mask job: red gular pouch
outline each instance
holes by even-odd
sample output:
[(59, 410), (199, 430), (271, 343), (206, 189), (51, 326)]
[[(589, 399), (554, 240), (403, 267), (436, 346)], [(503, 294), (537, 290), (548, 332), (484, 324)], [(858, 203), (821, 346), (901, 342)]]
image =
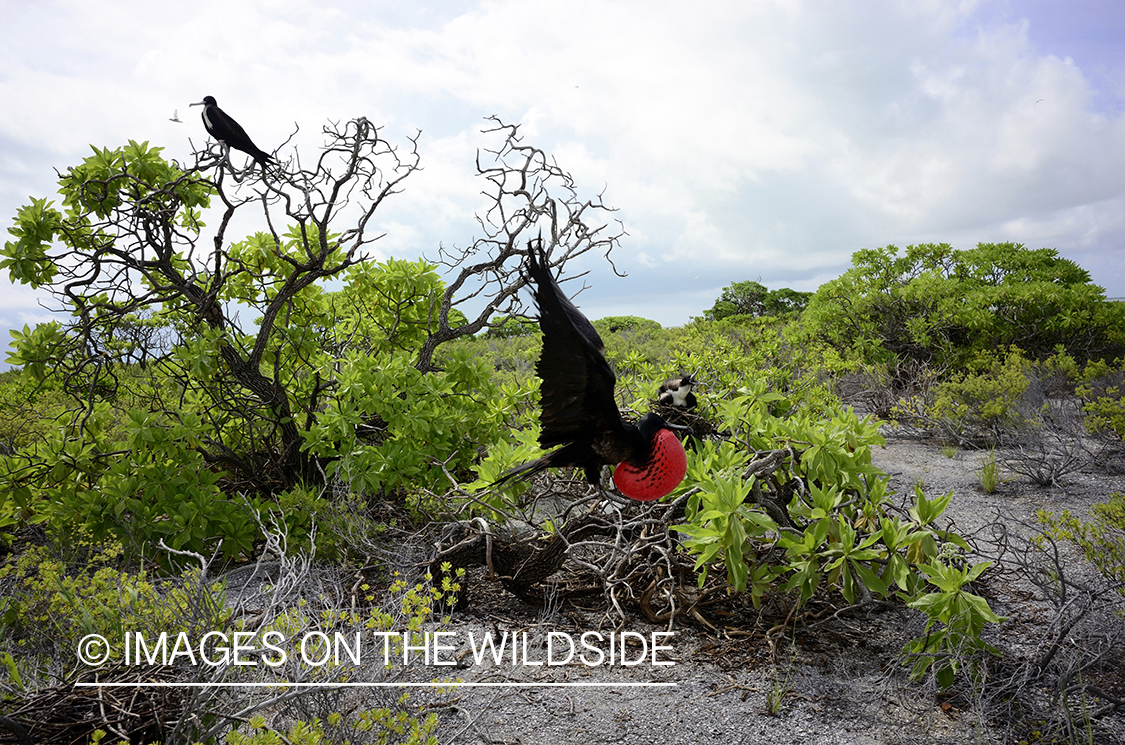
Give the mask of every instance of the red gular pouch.
[(613, 474), (613, 480), (620, 492), (629, 498), (640, 501), (653, 501), (670, 493), (682, 480), (686, 474), (686, 453), (680, 441), (672, 431), (661, 428), (654, 437), (652, 457), (644, 468), (637, 468), (625, 462), (618, 463)]

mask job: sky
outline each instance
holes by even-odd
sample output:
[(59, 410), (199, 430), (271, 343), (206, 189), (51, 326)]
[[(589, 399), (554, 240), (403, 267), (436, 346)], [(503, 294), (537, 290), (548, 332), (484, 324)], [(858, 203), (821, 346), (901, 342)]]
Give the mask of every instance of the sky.
[[(321, 125), (362, 115), (379, 125), (385, 138), (401, 145), (419, 130), (422, 167), (375, 220), (386, 236), (372, 248), (375, 258), (435, 256), (439, 245), (468, 245), (479, 233), (472, 216), (483, 204), (473, 162), (478, 148), (497, 144), (481, 132), (490, 114), (520, 125), (525, 139), (552, 154), (586, 197), (601, 193), (628, 233), (613, 255), (619, 278), (604, 259), (586, 256), (574, 271), (589, 270), (578, 304), (588, 316), (637, 315), (678, 326), (709, 309), (725, 285), (745, 280), (809, 291), (847, 270), (855, 250), (944, 241), (959, 249), (1000, 240), (1056, 249), (1085, 268), (1110, 297), (1125, 297), (1125, 7), (1121, 0), (875, 0), (850, 3), (740, 0), (696, 3), (577, 1), (416, 2), (279, 0), (272, 2), (35, 2), (0, 0), (0, 101), (0, 218), (7, 224), (29, 197), (53, 197), (57, 174), (98, 148), (146, 140), (183, 162), (206, 137), (195, 102), (210, 94), (268, 151), (301, 130), (279, 154), (285, 160), (296, 146), (307, 160), (316, 149)], [(50, 320), (46, 296), (0, 277), (0, 330)]]

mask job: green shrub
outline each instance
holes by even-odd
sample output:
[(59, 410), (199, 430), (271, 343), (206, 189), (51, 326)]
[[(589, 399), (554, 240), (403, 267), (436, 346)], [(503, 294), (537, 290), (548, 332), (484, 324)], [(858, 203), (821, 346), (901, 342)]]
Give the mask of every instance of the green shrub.
[(1022, 429), (1030, 425), (1026, 409), (1020, 405), (1029, 387), (1031, 367), (1019, 349), (1013, 348), (1005, 354), (982, 354), (968, 365), (968, 372), (954, 372), (948, 381), (937, 384), (933, 390), (933, 401), (927, 409), (930, 420), (943, 422), (943, 429), (960, 440), (965, 437), (971, 439), (982, 433), (995, 443), (1004, 432)]
[(42, 438), (52, 427), (55, 420), (72, 404), (66, 394), (57, 388), (37, 384), (30, 375), (18, 370), (10, 370), (0, 374), (0, 455), (9, 454)]
[[(634, 383), (632, 376), (647, 377), (654, 375), (653, 370), (668, 362), (676, 331), (662, 328), (657, 322), (632, 316), (603, 318), (593, 322), (605, 346), (606, 356), (626, 389)], [(663, 380), (652, 379), (645, 388), (654, 383), (658, 386)], [(655, 397), (655, 388), (644, 396)]]
[(988, 494), (994, 494), (1002, 481), (1000, 464), (996, 460), (995, 450), (989, 450), (981, 459), (980, 463), (979, 478), (982, 489)]
[(89, 634), (98, 634), (111, 641), (110, 647), (117, 660), (122, 648), (120, 642), (126, 632), (161, 633), (199, 633), (223, 627), (230, 613), (222, 607), (220, 586), (199, 587), (197, 571), (189, 570), (177, 582), (158, 585), (144, 571), (130, 572), (120, 568), (122, 549), (119, 544), (93, 542), (87, 537), (70, 537), (76, 544), (87, 544), (92, 548), (89, 562), (76, 569), (55, 557), (44, 547), (32, 548), (0, 565), (0, 581), (8, 590), (0, 599), (0, 630), (19, 647), (73, 655), (81, 638)]
[(1034, 376), (1033, 367), (1016, 347), (1006, 352), (983, 353), (975, 357), (964, 370), (953, 373), (944, 380), (935, 380), (931, 373), (923, 373), (915, 380), (919, 391), (898, 398), (890, 407), (889, 414), (896, 422), (930, 429), (947, 443), (997, 445), (1005, 436), (1037, 428), (1040, 418), (1041, 389), (1031, 386)]
[(1105, 301), (1104, 291), (1090, 282), (1089, 273), (1051, 249), (1032, 250), (1013, 243), (979, 244), (975, 249), (957, 251), (947, 244), (914, 244), (901, 252), (896, 246), (858, 251), (852, 257), (853, 267), (838, 278), (820, 286), (802, 316), (802, 324), (810, 337), (845, 350), (856, 362), (885, 364), (895, 359), (911, 359), (944, 370), (957, 370), (979, 353), (1016, 344), (1033, 360), (1048, 357), (1061, 347), (1078, 360), (1096, 359), (1125, 349), (1125, 304)]
[(6, 489), (6, 499), (25, 521), (45, 523), (59, 536), (86, 529), (98, 541), (113, 538), (139, 555), (168, 562), (170, 556), (156, 547), (162, 539), (172, 548), (211, 555), (218, 546), (229, 558), (251, 553), (259, 534), (252, 512), (262, 506), (253, 500), (226, 497), (218, 485), (223, 472), (210, 468), (199, 451), (198, 418), (184, 411), (176, 419), (132, 409), (119, 427), (124, 431), (124, 442), (111, 440), (112, 407), (103, 401), (86, 412), (75, 412), (49, 433), (44, 444), (27, 447), (1, 461), (7, 471), (0, 473), (0, 486)]
[[(1053, 537), (1068, 540), (1081, 549), (1086, 558), (1108, 579), (1117, 583), (1125, 583), (1125, 492), (1114, 492), (1106, 502), (1094, 504), (1089, 521), (1080, 520), (1065, 509), (1058, 517), (1053, 512), (1040, 510), (1037, 516)], [(1125, 593), (1125, 589), (1119, 587), (1119, 592)]]
[(638, 316), (607, 316), (591, 322), (600, 335), (611, 334), (625, 331), (655, 333), (664, 328), (658, 322)]
[(1125, 439), (1125, 357), (1111, 364), (1103, 360), (1094, 361), (1088, 364), (1082, 374), (1083, 383), (1076, 388), (1076, 394), (1082, 401), (1087, 427), (1091, 432), (1115, 434), (1118, 438)]
[(909, 601), (907, 606), (923, 611), (929, 616), (924, 636), (909, 643), (904, 649), (905, 654), (916, 658), (912, 671), (912, 677), (919, 679), (929, 667), (940, 661), (936, 668), (936, 678), (943, 689), (951, 686), (967, 655), (979, 650), (998, 655), (999, 651), (981, 639), (984, 623), (1001, 623), (1004, 619), (993, 612), (985, 599), (966, 590), (966, 586), (978, 577), (992, 562), (983, 562), (961, 569), (935, 560), (919, 567), (928, 580), (938, 591), (920, 595)]
[(704, 320), (737, 319), (750, 319), (765, 316), (783, 316), (799, 314), (806, 306), (813, 293), (797, 291), (787, 288), (772, 291), (758, 282), (752, 281), (734, 282), (725, 287), (712, 308), (704, 312)]
[(925, 637), (906, 647), (916, 677), (933, 668), (942, 686), (949, 686), (961, 663), (950, 652), (992, 651), (979, 637), (985, 622), (1000, 623), (984, 599), (968, 591), (967, 585), (985, 569), (984, 563), (962, 571), (948, 562), (968, 546), (960, 536), (938, 528), (935, 523), (947, 507), (953, 492), (931, 501), (918, 486), (908, 522), (887, 514), (888, 478), (871, 463), (871, 448), (882, 443), (875, 420), (858, 418), (853, 411), (789, 405), (790, 415), (776, 418), (769, 411), (782, 397), (757, 385), (718, 405), (722, 428), (733, 437), (717, 445), (707, 442), (689, 454), (687, 476), (673, 495), (689, 493), (685, 523), (674, 527), (686, 536), (685, 548), (695, 556), (701, 587), (707, 578), (710, 565), (722, 560), (732, 591), (749, 592), (756, 607), (766, 593), (779, 590), (797, 593), (800, 602), (807, 602), (821, 587), (840, 594), (848, 604), (895, 595), (929, 616)]
[(412, 357), (404, 354), (369, 355), (351, 351), (338, 365), (338, 385), (324, 403), (324, 409), (304, 437), (306, 450), (327, 461), (326, 475), (344, 479), (355, 491), (371, 495), (397, 493), (412, 495), (420, 491), (444, 493), (451, 485), (445, 471), (465, 481), (478, 459), (478, 448), (490, 446), (508, 432), (507, 422), (515, 410), (519, 389), (497, 387), (484, 363), (461, 354), (450, 354), (444, 372), (423, 374), (414, 367)]
[[(364, 257), (365, 229), (374, 210), (418, 164), (389, 151), (364, 119), (328, 132), (353, 160), (350, 171), (305, 173), (277, 187), (368, 195), (357, 224), (338, 232), (338, 201), (265, 203), (259, 231), (232, 237), (226, 230), (250, 203), (234, 194), (237, 185), (170, 161), (146, 142), (99, 150), (66, 172), (58, 183), (62, 207), (37, 199), (20, 209), (0, 261), (16, 281), (50, 291), (71, 314), (65, 320), (14, 333), (10, 359), (28, 379), (69, 395), (69, 412), (32, 430), (18, 428), (8, 389), (0, 387), (0, 445), (0, 530), (36, 521), (61, 534), (84, 526), (99, 537), (112, 535), (150, 557), (161, 538), (172, 547), (208, 554), (220, 546), (228, 558), (252, 553), (259, 536), (254, 513), (306, 508), (302, 515), (284, 517), (300, 542), (319, 506), (312, 490), (337, 475), (368, 497), (407, 496), (414, 504), (449, 487), (446, 469), (456, 478), (468, 475), (480, 449), (498, 439), (510, 410), (484, 365), (451, 353), (442, 372), (428, 366), (441, 316), (450, 322), (441, 339), (468, 326), (463, 314), (442, 301), (446, 286), (433, 264), (391, 258), (379, 262)], [(202, 211), (213, 199), (227, 208), (213, 235), (221, 254), (221, 270), (200, 252)]]

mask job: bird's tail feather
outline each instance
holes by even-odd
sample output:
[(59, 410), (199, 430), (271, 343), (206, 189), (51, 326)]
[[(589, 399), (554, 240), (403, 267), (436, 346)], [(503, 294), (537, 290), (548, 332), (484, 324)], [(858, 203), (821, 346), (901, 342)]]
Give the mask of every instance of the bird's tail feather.
[(260, 151), (252, 155), (254, 161), (260, 165), (264, 175), (268, 175), (272, 169), (280, 170), (281, 166), (275, 158), (267, 153)]
[(573, 442), (533, 460), (522, 464), (510, 470), (494, 482), (493, 486), (500, 485), (511, 480), (525, 480), (550, 468), (556, 468), (572, 466), (580, 463), (585, 469), (585, 462), (595, 457), (588, 444)]
[(515, 480), (524, 480), (551, 467), (549, 459), (552, 454), (548, 454), (537, 459), (525, 463), (510, 470), (493, 482), (492, 486), (499, 486), (507, 482)]

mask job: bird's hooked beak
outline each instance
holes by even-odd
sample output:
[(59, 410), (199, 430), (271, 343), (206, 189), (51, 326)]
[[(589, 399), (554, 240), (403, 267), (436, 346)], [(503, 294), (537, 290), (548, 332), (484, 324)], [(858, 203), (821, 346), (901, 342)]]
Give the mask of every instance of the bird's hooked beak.
[(692, 432), (691, 426), (679, 425), (673, 424), (665, 421), (661, 428), (677, 431), (686, 432)]
[(199, 106), (205, 105), (205, 101), (199, 101), (201, 102), (197, 102), (189, 104), (189, 108), (190, 106), (194, 106), (201, 105)]

